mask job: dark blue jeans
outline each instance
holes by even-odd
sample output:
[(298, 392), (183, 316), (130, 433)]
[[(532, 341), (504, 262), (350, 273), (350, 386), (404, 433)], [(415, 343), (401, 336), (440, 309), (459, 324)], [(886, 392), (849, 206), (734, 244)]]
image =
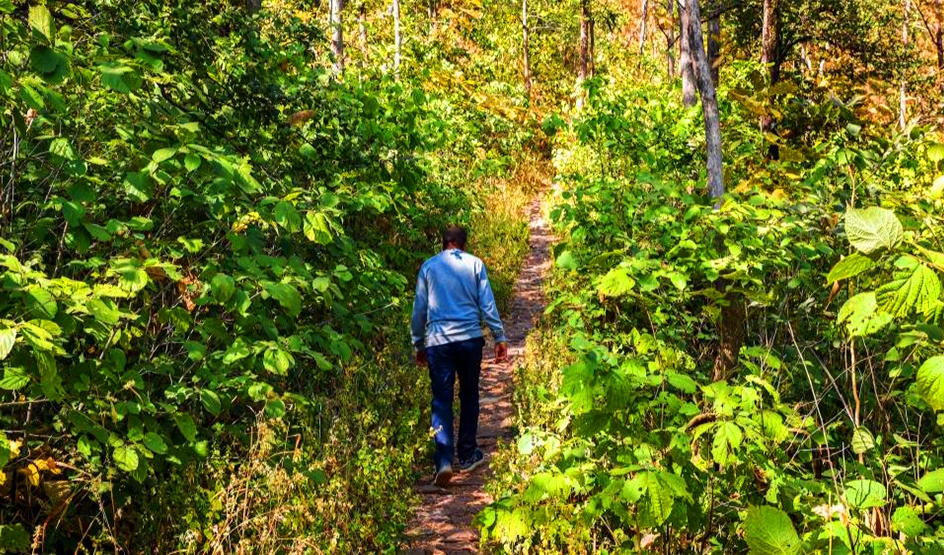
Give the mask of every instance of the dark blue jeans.
[[(436, 447), (434, 459), (437, 471), (447, 464), (451, 464), (456, 450), (460, 461), (471, 458), (477, 446), (476, 438), (479, 412), (479, 380), (484, 340), (482, 337), (426, 348), (432, 395), (432, 425)], [(456, 376), (459, 382), (460, 417), (459, 421), (458, 446), (454, 442), (453, 404)]]

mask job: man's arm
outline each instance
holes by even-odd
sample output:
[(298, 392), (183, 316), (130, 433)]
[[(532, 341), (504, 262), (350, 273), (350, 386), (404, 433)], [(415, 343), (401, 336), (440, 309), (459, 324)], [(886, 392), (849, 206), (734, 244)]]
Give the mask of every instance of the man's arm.
[(496, 345), (496, 362), (502, 362), (507, 359), (506, 339), (501, 319), (497, 307), (484, 264), (482, 264), (478, 276), (478, 297), (479, 309), (487, 325), (491, 331)]
[(418, 276), (411, 322), (411, 334), (414, 347), (418, 353), (424, 353), (424, 348), (428, 309), (428, 289), (425, 274), (421, 268)]

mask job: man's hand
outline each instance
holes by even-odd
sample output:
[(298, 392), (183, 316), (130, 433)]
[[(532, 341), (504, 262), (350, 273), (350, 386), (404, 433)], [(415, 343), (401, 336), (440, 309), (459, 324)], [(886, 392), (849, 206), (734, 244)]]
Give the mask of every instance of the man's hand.
[(495, 343), (495, 364), (503, 363), (508, 361), (507, 348), (507, 343), (503, 342)]
[(422, 350), (417, 350), (415, 355), (416, 361), (417, 366), (426, 367), (428, 362), (426, 353), (425, 349), (420, 349)]

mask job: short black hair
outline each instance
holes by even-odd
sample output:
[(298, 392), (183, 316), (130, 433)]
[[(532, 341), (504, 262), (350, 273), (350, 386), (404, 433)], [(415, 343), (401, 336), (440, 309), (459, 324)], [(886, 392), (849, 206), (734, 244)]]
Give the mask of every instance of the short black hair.
[(443, 233), (442, 238), (442, 248), (446, 249), (451, 243), (463, 249), (465, 248), (467, 241), (467, 231), (462, 227), (455, 226), (447, 228)]

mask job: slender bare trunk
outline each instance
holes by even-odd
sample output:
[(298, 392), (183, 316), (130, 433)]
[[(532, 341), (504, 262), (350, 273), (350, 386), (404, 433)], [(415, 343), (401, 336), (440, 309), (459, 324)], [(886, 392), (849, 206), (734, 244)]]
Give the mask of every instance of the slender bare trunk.
[(333, 70), (336, 78), (340, 78), (344, 72), (344, 52), (342, 11), (343, 7), (343, 0), (330, 0), (329, 5), (329, 20), (331, 31), (331, 48), (334, 59)]
[(589, 51), (589, 73), (592, 78), (596, 74), (595, 67), (596, 56), (595, 55), (595, 19), (591, 16), (589, 23), (590, 40)]
[(675, 80), (675, 65), (676, 59), (674, 47), (676, 38), (675, 33), (675, 8), (676, 0), (667, 0), (667, 9), (670, 20), (670, 24), (666, 33), (667, 47), (666, 57), (667, 59), (667, 73), (669, 80)]
[(716, 0), (709, 4), (712, 10), (711, 16), (708, 23), (707, 57), (711, 70), (711, 77), (716, 88), (719, 82), (720, 48), (720, 13), (715, 9), (718, 5)]
[(367, 67), (369, 60), (368, 40), (366, 26), (366, 6), (364, 2), (361, 2), (358, 13), (358, 29), (360, 38), (361, 60), (361, 67), (363, 68)]
[(934, 40), (937, 52), (938, 70), (944, 70), (944, 0), (935, 0), (934, 4), (937, 24)]
[(583, 84), (588, 76), (590, 60), (590, 8), (589, 4), (590, 0), (581, 0), (580, 30), (579, 41), (579, 56), (577, 82), (577, 90), (576, 105), (577, 109), (583, 108), (584, 98)]
[(532, 79), (530, 62), (529, 39), (528, 12), (528, 7), (527, 0), (522, 0), (522, 10), (521, 14), (522, 30), (522, 38), (523, 42), (522, 51), (523, 61), (524, 83), (527, 97), (530, 101), (532, 93)]
[(648, 10), (649, 3), (648, 0), (642, 0), (641, 9), (641, 14), (639, 36), (639, 51), (640, 55), (643, 55), (645, 50), (645, 43), (647, 30)]
[[(908, 117), (907, 102), (907, 79), (903, 73), (901, 80), (900, 87), (899, 112), (899, 126), (901, 130), (906, 129)], [(902, 28), (902, 43), (904, 48), (907, 49), (910, 43), (910, 33), (909, 33), (911, 9), (911, 0), (905, 0), (904, 5), (904, 14)]]
[[(781, 56), (780, 49), (779, 16), (779, 0), (764, 0), (762, 16), (762, 54), (761, 61), (767, 67), (769, 78), (770, 86), (777, 84), (780, 79)], [(766, 114), (761, 117), (760, 124), (761, 130), (766, 133), (775, 133), (775, 120), (772, 115)], [(774, 160), (779, 159), (779, 146), (775, 143), (770, 143), (768, 150), (768, 158)]]
[(683, 97), (683, 103), (685, 107), (689, 107), (694, 106), (697, 102), (697, 95), (695, 74), (693, 62), (691, 44), (691, 18), (688, 0), (680, 0), (679, 4), (680, 24), (680, 54), (679, 69), (681, 74)]
[(401, 61), (402, 38), (401, 33), (400, 8), (400, 0), (393, 0), (394, 33), (394, 42), (395, 46), (393, 67), (395, 76), (399, 79), (399, 72)]
[(722, 148), (720, 130), (720, 117), (714, 84), (711, 78), (711, 70), (704, 47), (704, 39), (701, 27), (701, 12), (698, 0), (687, 0), (686, 7), (690, 16), (689, 47), (694, 62), (697, 84), (702, 104), (706, 137), (708, 186), (711, 197), (718, 200), (724, 193), (722, 158)]

